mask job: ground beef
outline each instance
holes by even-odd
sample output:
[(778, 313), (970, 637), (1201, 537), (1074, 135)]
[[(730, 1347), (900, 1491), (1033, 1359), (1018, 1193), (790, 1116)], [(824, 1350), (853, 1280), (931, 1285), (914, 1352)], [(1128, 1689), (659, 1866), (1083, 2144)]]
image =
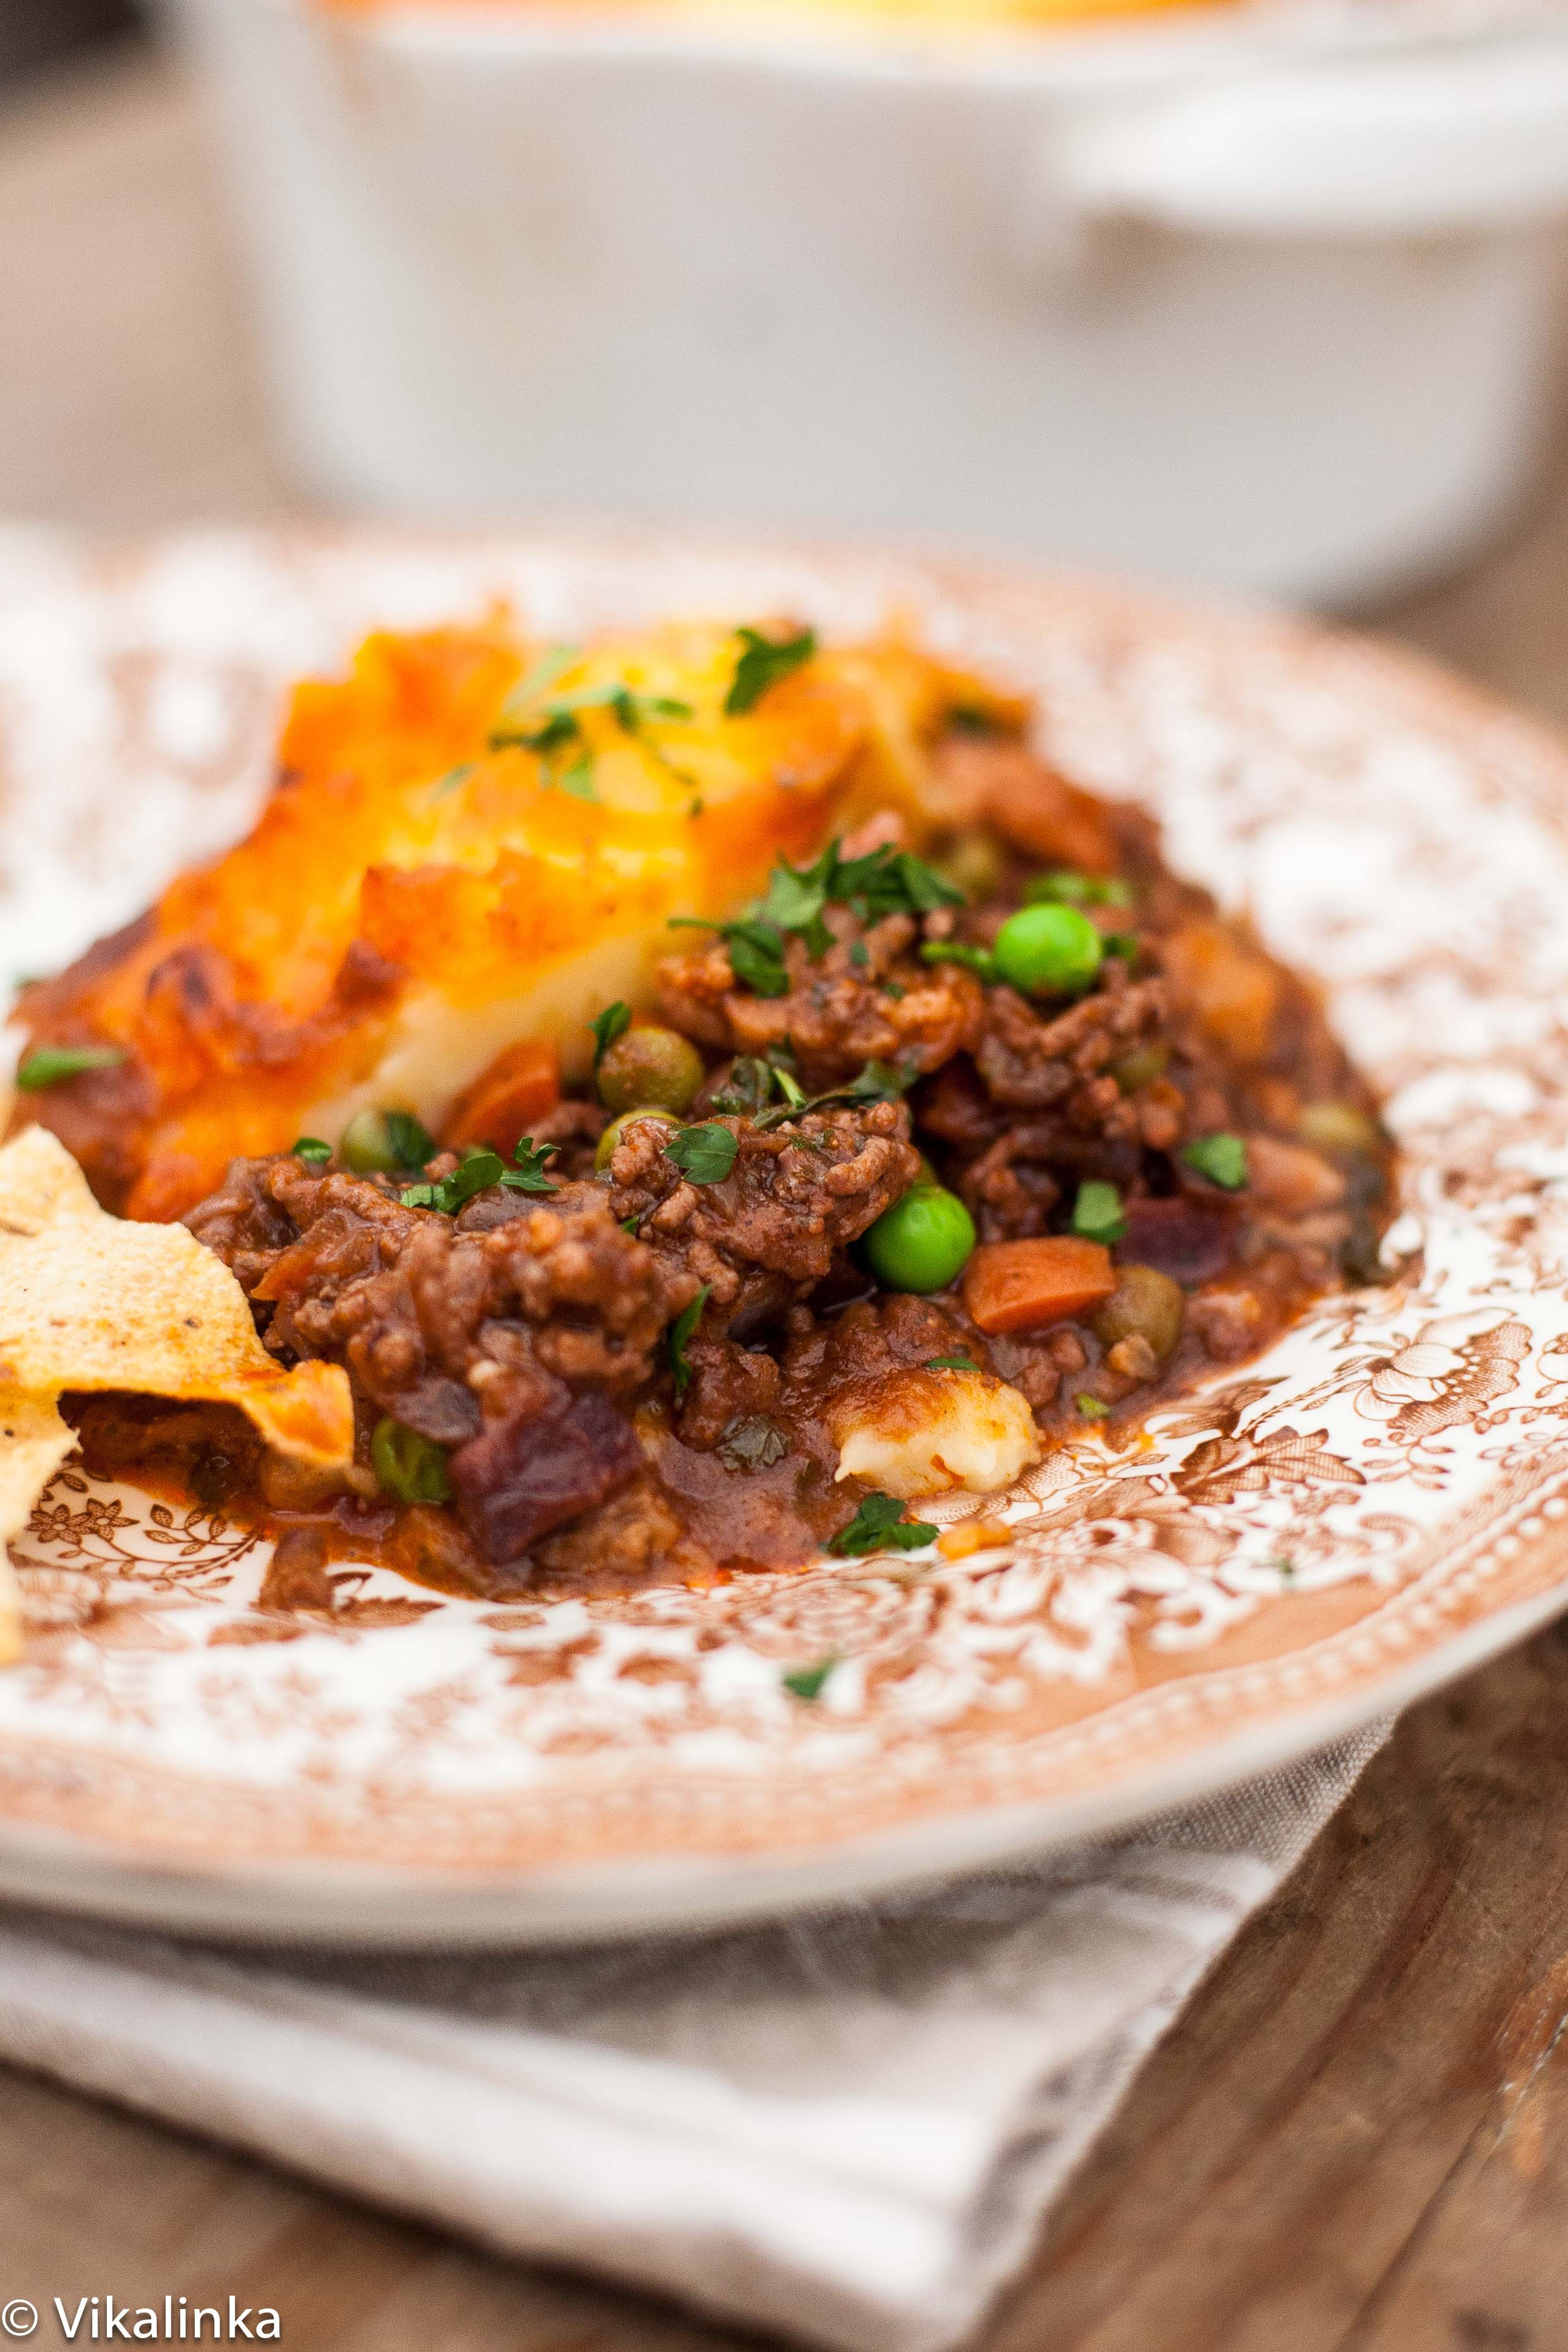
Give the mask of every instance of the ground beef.
[(910, 1114), (902, 1103), (879, 1102), (866, 1107), (816, 1112), (769, 1132), (736, 1118), (719, 1122), (736, 1134), (739, 1149), (731, 1171), (722, 1181), (700, 1185), (687, 1181), (664, 1150), (664, 1134), (653, 1122), (631, 1124), (610, 1162), (614, 1215), (637, 1221), (638, 1238), (656, 1255), (709, 1289), (709, 1328), (744, 1339), (830, 1276), (837, 1257), (915, 1181), (920, 1157), (910, 1141)]
[(233, 1164), (223, 1189), (190, 1216), (191, 1229), (231, 1265), (257, 1309), (268, 1348), (286, 1360), (315, 1356), (344, 1363), (371, 1407), (447, 1448), (458, 1511), (488, 1559), (514, 1559), (535, 1536), (599, 1500), (638, 1467), (641, 1454), (616, 1403), (647, 1382), (666, 1329), (698, 1290), (697, 1277), (621, 1230), (603, 1186), (571, 1183), (545, 1200), (496, 1189), (478, 1195), (455, 1220), (429, 1208), (404, 1206), (385, 1181), (316, 1171), (288, 1157)]
[(834, 906), (825, 915), (835, 943), (814, 961), (802, 940), (791, 939), (784, 953), (788, 992), (767, 998), (736, 986), (726, 949), (720, 941), (668, 961), (659, 968), (658, 989), (664, 1019), (700, 1045), (720, 1053), (761, 1055), (787, 1047), (802, 1085), (812, 1094), (843, 1085), (873, 1060), (915, 1073), (929, 1072), (978, 1041), (984, 1007), (984, 992), (973, 973), (952, 964), (926, 965), (914, 954), (922, 929), (907, 914), (891, 915), (867, 928), (847, 908)]
[[(788, 937), (779, 995), (740, 983), (721, 936), (669, 958), (658, 975), (662, 1017), (702, 1050), (707, 1074), (687, 1116), (735, 1137), (733, 1167), (720, 1181), (694, 1181), (669, 1155), (668, 1124), (633, 1119), (602, 1172), (594, 1161), (607, 1114), (570, 1097), (534, 1122), (533, 1144), (555, 1144), (548, 1198), (494, 1186), (449, 1215), (404, 1205), (395, 1183), (280, 1160), (240, 1163), (186, 1222), (237, 1272), (274, 1353), (341, 1360), (353, 1375), (363, 1433), (353, 1538), (362, 1558), (373, 1511), (393, 1521), (380, 1556), (449, 1586), (493, 1593), (538, 1572), (563, 1590), (630, 1589), (662, 1576), (704, 1580), (739, 1563), (784, 1568), (808, 1557), (853, 1517), (858, 1493), (840, 1480), (830, 1401), (941, 1357), (962, 1355), (1018, 1388), (1049, 1443), (1256, 1351), (1341, 1274), (1368, 1265), (1386, 1215), (1386, 1150), (1372, 1106), (1305, 987), (1160, 861), (1155, 830), (1134, 812), (1102, 806), (1049, 773), (1016, 740), (955, 737), (938, 760), (955, 808), (991, 820), (966, 845), (985, 883), (967, 907), (867, 919), (837, 902), (825, 908), (826, 943)], [(983, 1243), (1078, 1232), (1085, 1181), (1114, 1186), (1114, 1265), (1168, 1275), (1187, 1296), (1167, 1338), (1100, 1315), (987, 1339), (955, 1289), (929, 1297), (879, 1292), (857, 1242), (922, 1173), (922, 1158), (967, 1203)], [(1043, 867), (1110, 938), (1097, 979), (1080, 998), (1031, 999), (961, 962), (921, 954), (941, 942), (984, 958)], [(443, 1448), (454, 1506), (391, 1507), (363, 1463), (382, 1414)], [(1188, 1147), (1224, 1137), (1245, 1144), (1248, 1182), (1233, 1192)], [(165, 1443), (154, 1426), (101, 1416), (100, 1452)], [(872, 1066), (903, 1097), (833, 1101)], [(768, 1064), (827, 1102), (790, 1115)], [(852, 850), (901, 843), (898, 819), (885, 817)]]

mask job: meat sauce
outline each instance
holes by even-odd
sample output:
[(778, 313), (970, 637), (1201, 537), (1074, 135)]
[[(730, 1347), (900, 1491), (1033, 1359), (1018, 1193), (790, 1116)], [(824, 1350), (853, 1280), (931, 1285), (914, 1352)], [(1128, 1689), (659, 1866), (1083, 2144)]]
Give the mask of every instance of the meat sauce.
[[(910, 858), (894, 819), (876, 820), (811, 868), (793, 869), (750, 922), (674, 933), (650, 1018), (615, 1036), (622, 1007), (600, 1029), (599, 1080), (531, 1112), (528, 1140), (505, 1132), (519, 1049), (471, 1093), (423, 1170), (359, 1172), (321, 1150), (238, 1160), (185, 1222), (236, 1273), (274, 1354), (343, 1363), (355, 1392), (359, 1453), (349, 1490), (309, 1491), (228, 1412), (100, 1397), (73, 1409), (89, 1467), (149, 1482), (284, 1533), (273, 1575), (321, 1599), (331, 1558), (378, 1560), (417, 1580), (469, 1594), (626, 1590), (654, 1580), (709, 1583), (749, 1568), (788, 1568), (856, 1535), (867, 1494), (890, 1492), (918, 1518), (921, 1496), (957, 1479), (981, 1493), (1037, 1452), (1097, 1427), (1114, 1442), (1202, 1374), (1258, 1353), (1324, 1292), (1373, 1280), (1390, 1206), (1391, 1150), (1373, 1098), (1331, 1034), (1315, 993), (1164, 863), (1150, 820), (1062, 785), (1016, 740), (959, 721), (937, 754), (988, 817)], [(889, 1213), (919, 1189), (957, 1255), (887, 1279)], [(679, 1069), (680, 1108), (618, 1116), (626, 1087)], [(1069, 909), (1046, 921), (1005, 929), (1026, 908)], [(934, 1471), (931, 1428), (951, 1432)]]

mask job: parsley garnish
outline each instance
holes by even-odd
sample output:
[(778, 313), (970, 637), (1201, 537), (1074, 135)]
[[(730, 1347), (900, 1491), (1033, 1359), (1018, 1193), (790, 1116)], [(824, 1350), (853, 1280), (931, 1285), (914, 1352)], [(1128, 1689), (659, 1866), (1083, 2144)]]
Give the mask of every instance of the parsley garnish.
[(784, 942), (781, 932), (768, 921), (745, 919), (723, 925), (721, 931), (735, 978), (761, 996), (771, 998), (787, 993), (789, 983), (783, 959)]
[(982, 1368), (967, 1354), (957, 1353), (928, 1359), (923, 1369), (945, 1369), (978, 1372)]
[(931, 964), (952, 963), (975, 971), (985, 982), (993, 982), (997, 977), (994, 958), (989, 950), (958, 941), (925, 941), (919, 950), (922, 960)]
[(711, 1108), (721, 1113), (754, 1118), (766, 1106), (773, 1097), (775, 1071), (765, 1060), (752, 1056), (738, 1056), (732, 1063), (722, 1087), (711, 1094)]
[(759, 910), (764, 919), (805, 937), (814, 956), (822, 953), (831, 940), (821, 919), (826, 904), (847, 904), (866, 921), (895, 913), (920, 915), (965, 904), (963, 894), (912, 853), (885, 845), (857, 859), (843, 859), (840, 842), (835, 838), (808, 867), (795, 868), (781, 863), (772, 874), (767, 896)]
[(758, 1119), (770, 1103), (775, 1088), (783, 1097), (788, 1113), (805, 1105), (806, 1098), (793, 1073), (771, 1060), (753, 1056), (739, 1056), (732, 1062), (723, 1086), (710, 1096), (711, 1108), (721, 1113)]
[(725, 716), (747, 715), (771, 688), (814, 656), (817, 649), (815, 632), (805, 628), (791, 637), (771, 638), (752, 627), (742, 626), (735, 633), (742, 647), (724, 705)]
[(715, 1121), (681, 1128), (672, 1134), (665, 1146), (666, 1153), (693, 1184), (706, 1184), (722, 1181), (731, 1171), (740, 1148), (734, 1130)]
[(477, 762), (469, 761), (457, 765), (446, 772), (437, 782), (432, 791), (432, 802), (442, 799), (459, 787), (474, 772)]
[(1096, 877), (1071, 870), (1059, 870), (1035, 877), (1026, 885), (1023, 896), (1026, 905), (1045, 902), (1124, 907), (1131, 906), (1134, 897), (1128, 884), (1119, 877)]
[(548, 1143), (535, 1150), (531, 1136), (523, 1136), (518, 1141), (513, 1155), (517, 1168), (502, 1172), (499, 1181), (505, 1187), (525, 1193), (549, 1193), (561, 1187), (543, 1173), (544, 1163), (558, 1152), (559, 1146)]
[(1114, 932), (1102, 935), (1102, 950), (1105, 954), (1117, 956), (1131, 963), (1135, 961), (1140, 951), (1141, 941), (1136, 934), (1125, 932)]
[(793, 1098), (763, 1113), (754, 1122), (762, 1130), (771, 1129), (806, 1114), (831, 1108), (856, 1107), (867, 1103), (900, 1100), (920, 1073), (914, 1067), (901, 1068), (876, 1060), (867, 1063), (856, 1078), (846, 1086), (809, 1098), (803, 1097), (795, 1086)]
[(122, 1047), (106, 1046), (43, 1046), (36, 1048), (24, 1058), (15, 1076), (17, 1089), (27, 1092), (43, 1090), (89, 1071), (121, 1066), (128, 1057)]
[(722, 923), (690, 918), (668, 918), (668, 928), (698, 928), (715, 931), (725, 944), (734, 978), (761, 996), (771, 998), (787, 994), (789, 982), (784, 961), (785, 941), (782, 931), (773, 923), (755, 917)]
[(920, 1548), (934, 1540), (939, 1531), (933, 1524), (904, 1521), (902, 1500), (874, 1490), (863, 1498), (853, 1520), (831, 1539), (826, 1549), (841, 1555), (860, 1555), (881, 1549), (909, 1549)]
[(616, 1000), (588, 1024), (595, 1041), (594, 1066), (596, 1071), (606, 1052), (629, 1028), (632, 1019), (631, 1008), (623, 1001)]
[(686, 1355), (687, 1345), (695, 1333), (710, 1293), (710, 1286), (704, 1285), (669, 1328), (668, 1349), (678, 1399), (683, 1398), (694, 1374)]
[[(597, 800), (592, 782), (593, 755), (583, 735), (579, 713), (595, 708), (609, 711), (624, 733), (640, 738), (647, 722), (657, 720), (689, 720), (695, 714), (690, 705), (668, 697), (637, 694), (619, 680), (584, 688), (536, 704), (531, 715), (527, 706), (574, 656), (568, 648), (564, 658), (549, 677), (535, 671), (508, 698), (487, 744), (491, 751), (515, 747), (532, 751), (546, 763), (546, 782), (558, 781), (561, 789), (580, 799)], [(571, 746), (578, 755), (558, 780), (550, 773), (550, 761)], [(686, 783), (692, 782), (652, 744), (644, 744), (650, 755)]]
[(520, 717), (532, 700), (546, 691), (579, 656), (579, 648), (570, 644), (560, 644), (546, 650), (513, 688), (502, 704), (500, 716), (502, 721)]
[(380, 1114), (387, 1143), (396, 1165), (412, 1169), (421, 1168), (437, 1154), (437, 1144), (416, 1117), (403, 1110), (385, 1110)]
[(424, 1182), (404, 1189), (399, 1196), (404, 1206), (429, 1208), (452, 1216), (473, 1196), (503, 1180), (504, 1163), (496, 1152), (476, 1146), (470, 1146), (458, 1168), (439, 1181)]
[(1100, 1180), (1086, 1180), (1079, 1184), (1071, 1220), (1071, 1232), (1076, 1235), (1109, 1245), (1122, 1239), (1128, 1227), (1120, 1192), (1115, 1184)]
[(1101, 1422), (1109, 1417), (1110, 1408), (1101, 1401), (1087, 1393), (1081, 1393), (1075, 1399), (1079, 1412), (1085, 1419), (1091, 1422)]
[(1236, 1190), (1244, 1187), (1248, 1181), (1245, 1140), (1237, 1134), (1222, 1132), (1194, 1140), (1183, 1150), (1181, 1156), (1185, 1164), (1224, 1189)]
[(839, 1661), (837, 1655), (829, 1655), (815, 1664), (788, 1670), (780, 1675), (782, 1686), (799, 1701), (813, 1704), (818, 1697)]
[(313, 1166), (324, 1165), (332, 1157), (332, 1147), (327, 1142), (318, 1138), (300, 1136), (290, 1147), (290, 1155), (300, 1159)]

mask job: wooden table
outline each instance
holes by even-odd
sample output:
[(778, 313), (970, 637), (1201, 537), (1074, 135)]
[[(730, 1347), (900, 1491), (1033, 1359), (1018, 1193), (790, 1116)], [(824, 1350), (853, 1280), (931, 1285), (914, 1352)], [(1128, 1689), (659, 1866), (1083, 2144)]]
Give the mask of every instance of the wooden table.
[[(1554, 1631), (1414, 1712), (1304, 1863), (1227, 1955), (1148, 2067), (1051, 2222), (1028, 2274), (983, 2339), (990, 2352), (1548, 2352), (1568, 2330), (1568, 1633)], [(281, 517), (300, 506), (268, 454), (195, 104), (174, 73), (133, 52), (0, 115), (0, 513), (113, 527)], [(16, 2072), (0, 2069), (0, 2296), (222, 2297), (277, 2305), (294, 2352), (741, 2352), (745, 2339), (637, 2298), (503, 2263)], [(1423, 646), (1545, 714), (1568, 721), (1568, 461), (1509, 537), (1464, 577), (1374, 618), (1383, 632)]]

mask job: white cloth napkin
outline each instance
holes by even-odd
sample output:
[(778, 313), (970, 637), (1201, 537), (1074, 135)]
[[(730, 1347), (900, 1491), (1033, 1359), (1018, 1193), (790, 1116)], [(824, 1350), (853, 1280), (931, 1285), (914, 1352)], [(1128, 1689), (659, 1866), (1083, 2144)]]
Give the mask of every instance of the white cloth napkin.
[(0, 1922), (0, 2049), (6, 2056), (516, 2254), (579, 2265), (846, 2352), (937, 2352), (965, 2336), (1027, 2253), (1046, 2208), (1202, 1973), (1336, 1809), (1388, 1730), (1382, 1722), (1318, 1755), (1119, 1840), (931, 1891), (767, 1926), (585, 1950), (428, 1957), (235, 1953), (14, 1914)]

